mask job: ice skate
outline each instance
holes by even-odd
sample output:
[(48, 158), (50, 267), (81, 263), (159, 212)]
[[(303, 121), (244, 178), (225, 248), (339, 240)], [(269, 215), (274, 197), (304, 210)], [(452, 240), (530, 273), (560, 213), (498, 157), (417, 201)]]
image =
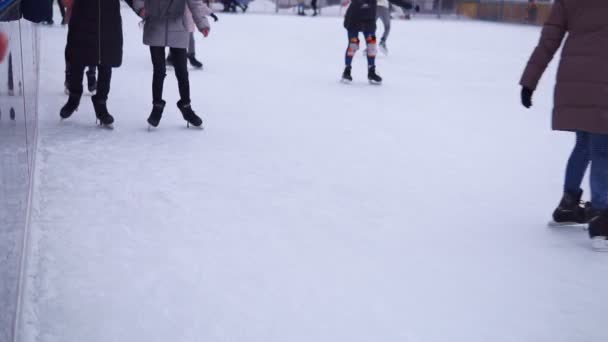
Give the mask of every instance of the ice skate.
[(594, 250), (604, 252), (608, 252), (608, 211), (603, 211), (600, 216), (596, 217), (590, 222), (589, 227), (589, 233), (591, 240), (591, 245)]
[(108, 111), (107, 106), (105, 100), (100, 100), (93, 96), (92, 100), (96, 116), (96, 122), (100, 127), (104, 128), (113, 129), (114, 118)]
[(350, 84), (353, 80), (351, 73), (352, 68), (351, 66), (347, 66), (343, 72), (341, 80), (343, 83)]
[(386, 41), (382, 40), (381, 41), (379, 44), (380, 51), (385, 55), (388, 55), (389, 52), (387, 47), (386, 45)]
[(203, 120), (198, 116), (195, 113), (192, 109), (191, 104), (189, 103), (184, 103), (180, 100), (177, 104), (177, 105), (180, 110), (182, 114), (184, 119), (187, 123), (187, 127), (193, 126), (197, 128), (203, 128), (202, 123), (203, 125)]
[(191, 66), (197, 69), (201, 69), (203, 68), (203, 64), (199, 61), (196, 58), (194, 54), (188, 54), (188, 59)]
[(155, 103), (154, 102), (152, 111), (147, 121), (149, 125), (149, 129), (158, 127), (159, 124), (162, 117), (162, 114), (166, 103), (167, 102), (163, 101), (161, 102)]
[(60, 111), (60, 115), (61, 119), (66, 119), (72, 116), (74, 112), (78, 110), (79, 105), (80, 101), (80, 96), (74, 95), (70, 95), (66, 104), (62, 107)]
[(376, 74), (376, 71), (375, 66), (371, 66), (368, 70), (368, 79), (370, 83), (370, 84), (377, 85), (383, 84), (382, 83), (382, 79), (380, 76)]
[(591, 206), (581, 201), (583, 191), (581, 190), (576, 193), (565, 192), (558, 206), (553, 213), (553, 221), (549, 222), (549, 226), (554, 227), (585, 224), (589, 222), (588, 213), (591, 214)]

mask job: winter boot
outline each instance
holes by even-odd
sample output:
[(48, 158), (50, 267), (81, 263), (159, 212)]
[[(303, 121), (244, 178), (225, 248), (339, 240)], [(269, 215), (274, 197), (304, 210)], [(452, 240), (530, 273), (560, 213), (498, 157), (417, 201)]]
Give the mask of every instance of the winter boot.
[(96, 92), (97, 88), (97, 84), (96, 75), (95, 71), (90, 70), (86, 72), (87, 81), (88, 91), (92, 94), (94, 94)]
[(370, 66), (368, 69), (368, 79), (370, 83), (370, 84), (374, 84), (378, 85), (382, 83), (382, 79), (378, 74), (377, 76), (375, 66)]
[(342, 75), (342, 82), (347, 83), (351, 83), (353, 80), (351, 73), (352, 67), (350, 66), (346, 66)]
[(191, 107), (191, 103), (185, 103), (180, 100), (177, 104), (177, 105), (183, 116), (184, 120), (186, 120), (188, 124), (187, 123), (188, 127), (191, 125), (197, 127), (201, 127), (203, 122), (201, 118), (195, 114)]
[(592, 248), (597, 251), (608, 252), (608, 210), (604, 210), (600, 215), (596, 217), (590, 222), (589, 227), (589, 234), (592, 241)]
[(197, 69), (201, 69), (203, 68), (203, 64), (199, 61), (198, 61), (193, 53), (189, 53), (191, 54), (188, 54), (188, 59), (192, 67), (196, 68)]
[(153, 108), (151, 113), (147, 121), (151, 127), (158, 127), (159, 124), (162, 117), (162, 115), (166, 102), (164, 101), (160, 101), (162, 102), (156, 102), (153, 104)]
[(108, 111), (106, 103), (106, 100), (101, 100), (93, 96), (92, 99), (93, 104), (96, 116), (100, 126), (108, 128), (112, 128), (112, 124), (114, 123), (114, 119), (112, 115)]
[(584, 203), (580, 202), (584, 191), (580, 190), (576, 193), (566, 192), (564, 193), (559, 205), (555, 210), (553, 214), (553, 219), (556, 225), (583, 224), (588, 222), (586, 213), (587, 211), (591, 212), (591, 208), (587, 209)]
[(60, 111), (60, 116), (62, 119), (66, 119), (70, 117), (74, 112), (78, 110), (79, 105), (81, 97), (80, 95), (70, 95), (67, 102), (62, 108)]

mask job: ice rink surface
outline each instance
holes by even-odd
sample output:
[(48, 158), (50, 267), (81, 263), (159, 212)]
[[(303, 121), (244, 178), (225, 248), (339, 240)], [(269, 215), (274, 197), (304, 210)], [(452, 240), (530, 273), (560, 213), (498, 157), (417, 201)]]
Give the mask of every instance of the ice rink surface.
[(378, 71), (385, 79), (384, 86), (367, 85), (365, 58), (356, 56), (351, 86), (339, 83), (347, 39), (340, 19), (263, 15), (221, 15), (207, 40), (197, 35), (198, 56), (205, 64), (204, 71), (191, 70), (193, 107), (205, 119), (205, 131), (187, 129), (177, 110), (177, 87), (172, 70), (166, 79), (166, 112), (159, 128), (148, 133), (146, 119), (151, 109), (151, 61), (135, 16), (124, 9), (124, 66), (115, 70), (109, 107), (116, 120), (113, 132), (97, 128), (88, 96), (71, 119), (60, 123), (58, 113), (66, 98), (63, 92), (65, 28), (42, 29), (41, 121), (33, 218), (22, 330), (25, 342), (373, 342), (607, 342), (608, 264), (605, 255), (591, 252), (583, 228), (549, 229), (546, 224), (560, 197), (564, 166), (574, 137), (549, 131), (555, 64), (545, 75), (531, 112), (520, 108), (518, 79), (538, 38), (539, 28), (465, 21), (420, 19), (393, 22), (389, 56), (377, 58)]

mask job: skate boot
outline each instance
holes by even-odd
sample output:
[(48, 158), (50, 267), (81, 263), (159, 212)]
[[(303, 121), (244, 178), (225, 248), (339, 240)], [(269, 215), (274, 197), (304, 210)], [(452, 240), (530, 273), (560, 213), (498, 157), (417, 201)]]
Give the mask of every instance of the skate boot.
[(177, 105), (183, 116), (184, 120), (188, 121), (187, 122), (187, 126), (189, 127), (191, 125), (195, 127), (202, 127), (203, 122), (201, 118), (195, 114), (191, 107), (191, 103), (185, 103), (180, 100), (177, 104)]
[(585, 202), (585, 222), (588, 223), (592, 221), (595, 218), (601, 215), (602, 211), (598, 209), (593, 208), (591, 203), (587, 202), (586, 204)]
[(376, 74), (376, 71), (375, 66), (370, 66), (368, 69), (368, 79), (371, 85), (372, 84), (379, 85), (382, 83), (382, 79), (380, 76)]
[(590, 222), (589, 227), (589, 234), (591, 239), (592, 247), (595, 251), (608, 252), (608, 210), (604, 210), (600, 215), (596, 217)]
[(62, 108), (60, 111), (60, 116), (62, 119), (66, 119), (70, 117), (74, 112), (78, 110), (79, 105), (81, 97), (80, 95), (70, 95), (67, 102)]
[(88, 90), (91, 94), (95, 94), (97, 89), (97, 83), (95, 71), (90, 70), (86, 72), (87, 82)]
[(583, 192), (584, 191), (580, 190), (577, 193), (565, 192), (561, 200), (559, 205), (555, 210), (553, 214), (553, 226), (584, 224), (588, 222), (587, 211), (591, 212), (591, 208), (590, 205), (585, 205), (581, 200)]
[(100, 126), (106, 128), (113, 128), (114, 119), (112, 115), (108, 111), (106, 103), (106, 100), (101, 100), (94, 96), (93, 95), (92, 100), (97, 120)]
[(388, 49), (386, 45), (386, 41), (385, 40), (381, 40), (379, 44), (380, 50), (384, 55), (388, 55)]
[(192, 67), (193, 67), (197, 69), (201, 69), (203, 68), (203, 64), (199, 61), (196, 58), (194, 54), (188, 54), (188, 59)]
[(153, 104), (153, 108), (151, 113), (147, 121), (148, 122), (150, 126), (155, 128), (159, 125), (166, 102), (164, 101), (160, 101), (162, 102), (156, 102)]
[(353, 80), (351, 73), (352, 67), (350, 66), (346, 66), (342, 75), (342, 82), (345, 83), (351, 83)]

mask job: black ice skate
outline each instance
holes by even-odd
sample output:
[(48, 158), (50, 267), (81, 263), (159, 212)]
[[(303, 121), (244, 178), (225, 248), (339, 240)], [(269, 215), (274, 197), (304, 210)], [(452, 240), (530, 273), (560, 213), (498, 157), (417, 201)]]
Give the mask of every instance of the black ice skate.
[(203, 64), (199, 61), (196, 58), (194, 54), (188, 54), (188, 59), (191, 66), (197, 69), (201, 69), (203, 68)]
[(106, 100), (101, 100), (96, 98), (96, 96), (93, 96), (92, 100), (97, 120), (96, 122), (103, 128), (108, 128), (112, 129), (113, 127), (114, 119), (112, 115), (108, 111), (106, 103)]
[(177, 104), (177, 105), (183, 116), (184, 120), (188, 121), (187, 122), (187, 127), (193, 126), (199, 128), (203, 128), (202, 126), (203, 122), (201, 118), (195, 114), (191, 107), (191, 103), (184, 103), (180, 100)]
[(81, 96), (76, 95), (70, 95), (66, 104), (64, 105), (60, 111), (60, 116), (62, 119), (66, 119), (70, 117), (74, 112), (78, 110), (79, 105)]
[(581, 201), (583, 191), (581, 189), (576, 193), (565, 192), (561, 200), (559, 205), (555, 210), (553, 214), (553, 222), (549, 225), (554, 226), (559, 226), (583, 224), (588, 223), (590, 219), (586, 216), (591, 215), (592, 208), (588, 205), (587, 205)]
[(346, 66), (344, 71), (342, 75), (342, 82), (345, 83), (351, 83), (353, 80), (351, 73), (352, 69), (352, 67), (350, 66)]
[(368, 68), (368, 79), (370, 83), (371, 84), (378, 85), (382, 84), (382, 78), (378, 75), (376, 73), (375, 66), (372, 66)]
[(90, 70), (86, 72), (87, 82), (88, 91), (92, 94), (95, 94), (97, 89), (97, 83), (95, 71), (91, 70)]
[(162, 101), (163, 102), (156, 102), (153, 104), (153, 108), (151, 113), (147, 121), (148, 122), (150, 126), (155, 128), (159, 125), (166, 102)]
[(590, 222), (589, 227), (589, 234), (592, 241), (592, 248), (597, 251), (608, 252), (608, 210), (604, 210), (600, 215), (596, 217)]

